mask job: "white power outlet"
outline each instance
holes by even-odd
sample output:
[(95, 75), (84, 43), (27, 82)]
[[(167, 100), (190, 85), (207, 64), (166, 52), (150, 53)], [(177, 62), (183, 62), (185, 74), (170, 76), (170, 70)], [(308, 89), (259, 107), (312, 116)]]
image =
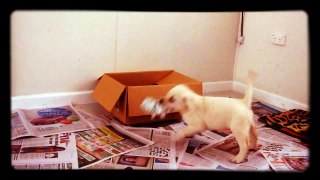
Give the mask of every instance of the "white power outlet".
[(286, 34), (282, 33), (273, 33), (271, 36), (271, 43), (278, 45), (282, 45), (284, 46), (286, 42)]

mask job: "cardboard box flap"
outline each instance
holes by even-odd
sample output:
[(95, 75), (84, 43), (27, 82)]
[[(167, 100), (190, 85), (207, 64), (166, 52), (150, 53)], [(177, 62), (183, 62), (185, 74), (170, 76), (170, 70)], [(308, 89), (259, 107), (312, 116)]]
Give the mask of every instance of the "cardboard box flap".
[(112, 73), (110, 73), (106, 74), (118, 81), (124, 85), (129, 86), (135, 86), (152, 85), (156, 85), (157, 82), (171, 73), (174, 70), (167, 70), (163, 71), (150, 71), (132, 72)]
[(92, 95), (93, 98), (105, 108), (109, 111), (113, 111), (112, 110), (119, 98), (123, 92), (125, 90), (126, 86), (120, 83), (112, 78), (106, 74), (101, 77)]
[(140, 107), (141, 104), (146, 97), (151, 97), (157, 99), (159, 99), (165, 95), (169, 90), (175, 86), (176, 85), (160, 85), (156, 86), (136, 86), (128, 87), (128, 117), (146, 115), (150, 115), (150, 113), (143, 111)]
[(175, 71), (172, 71), (171, 73), (157, 82), (156, 84), (160, 85), (167, 84), (179, 84), (196, 83), (201, 83), (200, 81), (196, 80), (179, 73)]

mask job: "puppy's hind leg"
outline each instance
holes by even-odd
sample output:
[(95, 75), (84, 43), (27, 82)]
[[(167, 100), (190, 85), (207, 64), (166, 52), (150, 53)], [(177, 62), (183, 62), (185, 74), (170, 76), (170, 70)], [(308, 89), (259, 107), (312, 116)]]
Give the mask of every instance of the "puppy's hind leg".
[(254, 124), (253, 123), (250, 127), (250, 139), (249, 150), (256, 150), (254, 151), (258, 150), (257, 144), (258, 134), (256, 130), (256, 128)]
[(248, 147), (250, 139), (249, 138), (248, 133), (244, 133), (243, 131), (235, 130), (237, 131), (233, 131), (233, 135), (234, 135), (236, 139), (240, 149), (239, 153), (233, 158), (232, 157), (231, 162), (236, 163), (240, 163), (244, 161), (247, 155), (248, 151)]

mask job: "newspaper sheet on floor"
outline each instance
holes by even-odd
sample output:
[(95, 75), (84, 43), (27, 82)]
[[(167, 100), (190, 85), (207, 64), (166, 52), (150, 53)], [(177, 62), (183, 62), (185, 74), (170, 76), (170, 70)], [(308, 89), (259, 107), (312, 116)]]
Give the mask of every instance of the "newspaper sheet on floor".
[(254, 101), (253, 103), (252, 101), (252, 105), (251, 108), (254, 114), (258, 117), (260, 117), (264, 115), (267, 115), (275, 113), (280, 113), (281, 111), (270, 106), (266, 104), (259, 101)]
[[(281, 142), (285, 141), (294, 142), (299, 144), (303, 144), (303, 143), (300, 139), (287, 135), (276, 130), (268, 127), (258, 128), (259, 136), (261, 138), (266, 138), (270, 140), (268, 141)], [(307, 146), (307, 144), (304, 145)]]
[(250, 151), (247, 157), (243, 163), (237, 164), (230, 162), (230, 159), (237, 155), (239, 151), (239, 147), (237, 141), (236, 141), (234, 136), (230, 135), (230, 136), (225, 137), (222, 141), (208, 145), (205, 147), (197, 151), (196, 153), (202, 157), (213, 162), (217, 163), (219, 168), (218, 170), (239, 170), (250, 171), (254, 170), (269, 171), (269, 166), (267, 162), (264, 157), (263, 157), (259, 151)]
[(45, 137), (41, 137), (23, 138), (11, 141), (11, 154), (12, 164), (13, 168), (18, 169), (78, 169), (78, 165), (75, 135), (74, 133), (61, 133)]
[(16, 109), (12, 111), (11, 116), (11, 140), (23, 137), (33, 136), (40, 137), (61, 133), (81, 131), (94, 128), (102, 125), (106, 124), (106, 120), (99, 118), (84, 118), (88, 115), (83, 111), (76, 111), (71, 105), (67, 105), (58, 107), (47, 108), (29, 109)]
[[(175, 158), (177, 166), (178, 164), (178, 159), (181, 153), (184, 153), (187, 147), (188, 143), (188, 141), (178, 141), (180, 142), (176, 142), (176, 156)], [(187, 125), (183, 122), (178, 122), (176, 123), (171, 124), (161, 127), (158, 128), (161, 129), (162, 129), (171, 131), (175, 133), (179, 131), (180, 129), (185, 127)]]
[(119, 155), (124, 154), (137, 149), (145, 147), (154, 143), (154, 142), (147, 139), (143, 137), (129, 131), (125, 129), (120, 125), (112, 122), (108, 125), (97, 128), (79, 132), (76, 132), (76, 143), (77, 147), (79, 168), (85, 168), (99, 163), (105, 160)]
[(168, 159), (164, 158), (159, 158), (144, 156), (139, 156), (123, 154), (124, 155), (117, 156), (106, 160), (102, 162), (86, 168), (87, 169), (130, 169), (151, 170), (169, 170), (169, 168), (164, 167), (168, 167), (169, 161)]
[[(148, 166), (149, 168), (152, 167), (152, 169), (176, 169), (176, 143), (170, 140), (174, 134), (174, 132), (167, 130), (152, 128), (143, 128), (127, 127), (126, 129), (129, 131), (139, 135), (154, 142), (152, 145), (142, 148), (137, 149), (119, 157), (116, 162), (118, 164), (124, 164), (126, 159), (138, 159), (141, 161), (152, 161), (151, 166)], [(131, 164), (128, 161), (126, 165)], [(131, 165), (136, 165), (135, 163)]]
[[(222, 131), (221, 132), (215, 131), (204, 131), (204, 132), (194, 135), (193, 138), (187, 138), (183, 140), (176, 142), (177, 151), (176, 152), (176, 159), (178, 167), (176, 168), (181, 169), (199, 170), (206, 169), (213, 169), (214, 164), (208, 160), (204, 159), (196, 154), (194, 152), (195, 149), (199, 149), (206, 145), (216, 142), (220, 140), (224, 137), (230, 134), (232, 132)], [(181, 129), (186, 127), (188, 125), (184, 122), (180, 122), (172, 124), (162, 127), (161, 128), (173, 131), (176, 133)]]
[(278, 152), (266, 151), (262, 151), (263, 156), (264, 156), (274, 171), (297, 172), (303, 172), (308, 168), (309, 164), (309, 155), (305, 152)]
[(212, 170), (217, 165), (213, 162), (203, 158), (196, 154), (196, 151), (201, 149), (209, 144), (215, 142), (215, 141), (204, 136), (195, 135), (193, 138), (187, 138), (181, 141), (185, 141), (187, 142), (187, 146), (184, 152), (179, 154), (178, 163), (178, 169), (181, 170)]
[[(289, 136), (279, 132), (275, 130), (266, 128), (259, 130), (260, 137), (258, 138), (265, 143), (263, 147), (259, 150), (265, 158), (274, 171), (295, 171), (300, 172), (305, 171), (309, 164), (309, 148), (302, 144), (295, 138), (291, 137), (286, 137)], [(279, 135), (279, 133), (283, 135)]]

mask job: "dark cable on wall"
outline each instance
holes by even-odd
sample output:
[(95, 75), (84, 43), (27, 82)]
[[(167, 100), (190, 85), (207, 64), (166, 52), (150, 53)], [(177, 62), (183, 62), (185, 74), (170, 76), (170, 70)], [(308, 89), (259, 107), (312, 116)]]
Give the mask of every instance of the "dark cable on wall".
[(242, 10), (241, 17), (241, 38), (243, 35), (243, 24), (244, 16), (244, 12)]

